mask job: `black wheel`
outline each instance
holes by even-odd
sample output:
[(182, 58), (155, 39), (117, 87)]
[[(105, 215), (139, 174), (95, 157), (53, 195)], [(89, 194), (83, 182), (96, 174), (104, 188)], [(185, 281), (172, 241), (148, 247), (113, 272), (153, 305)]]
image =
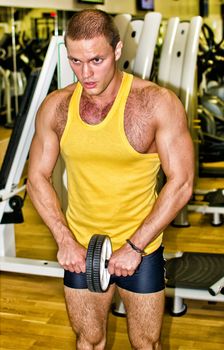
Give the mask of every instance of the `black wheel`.
[(87, 251), (86, 264), (86, 270), (87, 286), (90, 291), (94, 292), (93, 277), (93, 258), (95, 246), (98, 236), (99, 235), (93, 235), (90, 240)]
[(102, 247), (105, 240), (106, 236), (101, 236), (99, 235), (97, 240), (96, 242), (93, 259), (93, 283), (95, 292), (102, 292), (101, 280), (100, 271), (101, 265)]
[(10, 207), (14, 210), (18, 210), (22, 208), (23, 206), (23, 200), (20, 196), (16, 195), (14, 196), (9, 199), (9, 203)]
[(112, 250), (110, 239), (107, 235), (94, 235), (91, 239), (88, 247), (86, 263), (87, 265), (86, 269), (87, 273), (87, 285), (89, 290), (91, 291), (100, 293), (106, 291), (109, 285), (109, 281), (110, 277), (107, 268), (107, 262), (111, 256)]

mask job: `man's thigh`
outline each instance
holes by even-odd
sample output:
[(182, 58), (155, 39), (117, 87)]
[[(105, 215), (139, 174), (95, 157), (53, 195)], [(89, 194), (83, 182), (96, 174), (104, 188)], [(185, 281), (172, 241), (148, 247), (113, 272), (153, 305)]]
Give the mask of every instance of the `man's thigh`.
[(145, 348), (145, 345), (148, 344), (156, 343), (160, 338), (164, 309), (165, 294), (164, 290), (158, 292), (147, 294), (141, 294), (135, 293), (119, 288), (118, 289), (119, 293), (124, 303), (127, 315), (127, 320), (129, 336), (131, 343), (137, 347), (135, 348)]
[(165, 264), (163, 256), (163, 247), (161, 247), (151, 254), (143, 258), (142, 262), (134, 275), (127, 278), (126, 279), (120, 278), (117, 284), (119, 293), (124, 303), (126, 310), (129, 335), (133, 348), (141, 349), (160, 349), (160, 336), (164, 310), (165, 290), (164, 266)]
[(64, 286), (65, 295), (65, 299), (68, 313), (71, 324), (73, 328), (77, 335), (81, 335), (87, 338), (91, 341), (91, 337), (95, 340), (98, 336), (102, 336), (102, 333), (105, 333), (108, 314), (111, 304), (114, 293), (115, 286), (110, 286), (107, 292), (103, 293), (95, 293), (91, 292), (87, 289), (79, 289), (71, 288)]

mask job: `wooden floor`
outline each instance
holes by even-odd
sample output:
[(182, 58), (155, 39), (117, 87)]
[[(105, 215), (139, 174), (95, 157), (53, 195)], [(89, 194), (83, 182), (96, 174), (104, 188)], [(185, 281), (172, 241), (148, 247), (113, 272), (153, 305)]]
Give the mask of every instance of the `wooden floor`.
[[(70, 326), (66, 312), (63, 295), (63, 287), (61, 279), (9, 273), (0, 273), (0, 350), (14, 349), (21, 350), (75, 350), (75, 337)], [(220, 350), (224, 348), (224, 303), (210, 304), (206, 302), (187, 300), (188, 312), (182, 317), (170, 317), (168, 307), (166, 307), (162, 332), (162, 338), (163, 350)], [(224, 253), (224, 226), (214, 228), (210, 224), (210, 216), (193, 213), (189, 215), (191, 226), (187, 228), (180, 228), (168, 227), (164, 235), (165, 252), (186, 251)], [(16, 226), (16, 237), (17, 255), (21, 257), (56, 260), (56, 246), (49, 232), (33, 208), (28, 197), (24, 209), (24, 223)], [(116, 350), (131, 350), (127, 335), (125, 318), (116, 317), (110, 314), (108, 329), (108, 344), (107, 349)], [(199, 187), (204, 188), (224, 187), (224, 179), (201, 179)]]

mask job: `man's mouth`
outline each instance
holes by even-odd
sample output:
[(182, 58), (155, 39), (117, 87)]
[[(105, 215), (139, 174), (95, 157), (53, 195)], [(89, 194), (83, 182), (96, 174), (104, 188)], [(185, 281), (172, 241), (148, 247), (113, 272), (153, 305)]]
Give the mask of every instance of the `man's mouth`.
[(84, 88), (88, 89), (92, 89), (96, 87), (97, 83), (96, 85), (96, 82), (84, 82), (83, 84)]

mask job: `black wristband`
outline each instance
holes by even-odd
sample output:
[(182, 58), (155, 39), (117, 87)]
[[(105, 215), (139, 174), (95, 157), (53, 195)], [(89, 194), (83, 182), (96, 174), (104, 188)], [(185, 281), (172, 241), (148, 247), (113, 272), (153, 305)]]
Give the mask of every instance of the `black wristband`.
[(125, 241), (130, 245), (132, 249), (143, 256), (146, 255), (146, 252), (143, 250), (139, 248), (132, 242), (128, 239)]

